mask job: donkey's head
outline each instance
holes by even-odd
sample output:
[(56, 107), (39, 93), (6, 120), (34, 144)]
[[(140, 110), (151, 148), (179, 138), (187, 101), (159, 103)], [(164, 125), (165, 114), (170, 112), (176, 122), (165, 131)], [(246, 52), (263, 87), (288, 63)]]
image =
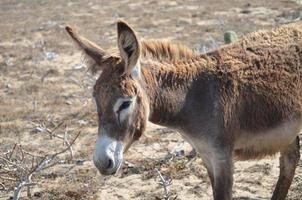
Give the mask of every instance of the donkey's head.
[(139, 40), (133, 29), (124, 22), (120, 21), (117, 23), (118, 45), (118, 50), (114, 52), (105, 51), (100, 47), (84, 38), (80, 36), (74, 31), (70, 27), (66, 27), (66, 30), (90, 58), (94, 61), (96, 68), (103, 70), (95, 85), (93, 93), (97, 105), (98, 119), (99, 125), (95, 151), (93, 156), (93, 160), (96, 166), (102, 174), (114, 174), (121, 166), (123, 159), (123, 154), (130, 146), (133, 142), (139, 138), (145, 129), (149, 112), (148, 100), (146, 95), (140, 84), (141, 82), (140, 59), (141, 45)]

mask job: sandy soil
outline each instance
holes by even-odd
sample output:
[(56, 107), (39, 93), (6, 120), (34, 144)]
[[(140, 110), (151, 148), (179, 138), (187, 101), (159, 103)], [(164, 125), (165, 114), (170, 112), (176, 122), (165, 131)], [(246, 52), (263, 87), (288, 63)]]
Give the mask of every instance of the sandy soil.
[[(91, 162), (91, 157), (94, 147), (97, 129), (96, 112), (91, 99), (91, 89), (96, 78), (88, 73), (81, 54), (64, 30), (65, 24), (75, 25), (81, 33), (106, 48), (116, 44), (116, 19), (121, 18), (127, 20), (143, 38), (163, 38), (180, 42), (193, 48), (210, 47), (222, 44), (224, 31), (234, 30), (241, 36), (249, 32), (301, 19), (302, 6), (300, 0), (293, 1), (273, 0), (264, 1), (260, 0), (249, 1), (243, 0), (206, 0), (202, 1), (194, 0), (184, 1), (180, 0), (162, 1), (148, 0), (96, 1), (76, 0), (72, 1), (20, 0), (1, 0), (0, 7), (0, 154), (8, 151), (16, 142), (29, 151), (41, 154), (52, 152), (62, 148), (62, 141), (50, 138), (46, 132), (37, 129), (37, 125), (44, 125), (51, 130), (63, 121), (63, 125), (55, 131), (58, 135), (67, 131), (72, 138), (80, 130), (81, 134), (74, 146), (75, 156), (74, 160), (64, 164), (60, 164), (39, 174), (35, 179), (39, 184), (33, 187), (33, 199), (98, 199), (113, 200), (136, 199), (162, 199), (165, 191), (158, 184), (159, 179), (155, 167), (172, 180), (172, 185), (167, 188), (176, 199), (212, 199), (209, 181), (201, 160), (197, 158), (189, 162), (186, 156), (180, 156), (168, 162), (167, 157), (169, 152), (182, 149), (187, 156), (192, 149), (178, 134), (165, 128), (151, 125), (144, 137), (129, 150), (126, 156), (127, 162), (119, 174), (111, 177), (105, 177), (99, 174)], [(254, 198), (269, 199), (278, 176), (278, 156), (259, 161), (235, 162), (235, 174), (234, 197), (240, 199)], [(301, 199), (302, 187), (302, 163), (300, 162), (287, 199), (297, 200)], [(1, 183), (6, 186), (6, 190), (0, 187), (0, 199), (9, 199), (13, 193), (13, 182), (0, 179)], [(75, 164), (77, 160), (84, 160), (83, 164)], [(21, 199), (28, 199), (24, 191)]]

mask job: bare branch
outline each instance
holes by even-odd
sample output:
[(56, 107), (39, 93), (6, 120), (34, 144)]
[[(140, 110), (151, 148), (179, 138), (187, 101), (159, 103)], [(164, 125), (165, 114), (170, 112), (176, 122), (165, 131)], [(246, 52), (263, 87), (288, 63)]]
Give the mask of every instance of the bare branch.
[(71, 159), (73, 159), (73, 150), (71, 145), (70, 147), (70, 144), (68, 140), (67, 128), (66, 126), (64, 134), (64, 138), (63, 145), (68, 145), (69, 147), (69, 148)]
[(7, 159), (2, 156), (0, 156), (0, 159), (4, 160), (6, 162), (11, 165), (21, 169), (24, 170), (26, 169), (21, 166), (15, 163), (14, 163), (11, 161)]
[(0, 186), (2, 187), (2, 190), (6, 190), (6, 188), (4, 184), (0, 182)]
[(19, 183), (16, 188), (14, 192), (13, 200), (18, 200), (20, 196), (21, 192), (21, 190), (24, 188), (22, 187), (36, 185), (36, 183), (28, 183), (24, 181), (23, 181)]
[(0, 176), (0, 179), (4, 180), (13, 181), (18, 181), (18, 179), (15, 179), (13, 178)]
[[(14, 192), (13, 199), (17, 200), (20, 196), (23, 188), (26, 187), (27, 189), (27, 196), (31, 198), (31, 187), (37, 184), (32, 181), (32, 177), (37, 174), (41, 171), (54, 166), (62, 161), (55, 159), (60, 155), (67, 151), (71, 151), (71, 157), (73, 160), (73, 152), (71, 148), (80, 134), (80, 132), (75, 136), (71, 142), (68, 141), (67, 129), (63, 138), (62, 136), (63, 141), (67, 146), (62, 150), (51, 154), (47, 154), (43, 156), (33, 154), (28, 152), (20, 145), (15, 144), (11, 150), (4, 154), (4, 157), (0, 155), (0, 161), (3, 161), (3, 166), (1, 163), (0, 174), (5, 174), (5, 176), (0, 176), (0, 180), (7, 180), (16, 183), (16, 186)], [(6, 189), (5, 184), (1, 183), (2, 188)]]
[(170, 179), (165, 179), (162, 175), (158, 169), (156, 169), (154, 170), (158, 173), (160, 180), (158, 183), (160, 186), (164, 188), (164, 200), (170, 200), (171, 195), (168, 191), (167, 187), (171, 185), (172, 184), (172, 180)]
[(68, 146), (64, 149), (63, 150), (52, 155), (54, 157), (59, 155), (60, 154), (64, 153), (74, 144), (76, 140), (79, 136), (81, 132), (79, 132)]
[(17, 145), (17, 144), (16, 142), (12, 149), (8, 158), (10, 160), (12, 156)]

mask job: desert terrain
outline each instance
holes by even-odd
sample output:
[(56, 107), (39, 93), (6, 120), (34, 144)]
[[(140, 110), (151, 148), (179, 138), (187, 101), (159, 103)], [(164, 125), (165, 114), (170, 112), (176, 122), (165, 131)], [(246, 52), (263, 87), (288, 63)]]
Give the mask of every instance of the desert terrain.
[[(192, 149), (179, 134), (166, 128), (150, 124), (145, 135), (131, 147), (125, 156), (126, 162), (118, 174), (109, 177), (100, 175), (93, 164), (92, 159), (97, 130), (97, 114), (92, 99), (92, 88), (97, 77), (90, 74), (87, 70), (82, 53), (66, 33), (64, 27), (68, 25), (74, 26), (83, 35), (105, 48), (116, 47), (116, 20), (123, 19), (133, 26), (142, 38), (166, 39), (181, 43), (198, 50), (207, 50), (218, 47), (223, 44), (223, 36), (226, 31), (234, 31), (241, 37), (248, 33), (261, 29), (269, 29), (273, 27), (302, 19), (302, 1), (274, 0), (256, 0), (252, 1), (242, 0), (187, 0), (165, 0), (161, 1), (151, 0), (90, 0), (74, 0), (70, 1), (48, 0), (0, 0), (0, 155), (5, 156), (17, 144), (32, 154), (41, 156), (54, 153), (66, 148), (62, 139), (49, 136), (53, 134), (68, 137), (70, 142), (80, 131), (80, 134), (72, 146), (73, 158), (68, 150), (58, 156), (58, 164), (37, 173), (31, 179), (35, 183), (31, 188), (31, 198), (27, 196), (26, 187), (21, 191), (21, 199), (55, 199), (146, 200), (165, 199), (164, 188), (158, 184), (160, 180), (157, 170), (167, 179), (173, 181), (167, 187), (171, 199), (185, 200), (212, 199), (212, 192), (208, 176), (200, 158), (196, 157), (192, 159), (189, 154)], [(274, 157), (256, 161), (235, 162), (234, 199), (270, 199), (279, 173), (278, 154)], [(4, 161), (0, 159), (0, 199), (12, 199), (18, 178), (9, 179), (9, 173), (5, 173)], [(288, 195), (289, 200), (302, 200), (302, 162), (301, 160)], [(27, 155), (24, 163), (32, 163)]]

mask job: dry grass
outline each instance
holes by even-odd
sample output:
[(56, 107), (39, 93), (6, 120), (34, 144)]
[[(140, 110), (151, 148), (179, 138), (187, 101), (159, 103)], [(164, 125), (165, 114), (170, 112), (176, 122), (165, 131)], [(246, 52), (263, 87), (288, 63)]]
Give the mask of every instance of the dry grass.
[[(33, 181), (38, 180), (39, 184), (31, 187), (32, 199), (104, 199), (108, 200), (139, 199), (156, 199), (163, 198), (165, 194), (163, 188), (158, 185), (159, 177), (155, 171), (157, 167), (165, 178), (172, 179), (172, 185), (167, 187), (169, 193), (178, 199), (211, 199), (211, 190), (207, 174), (199, 157), (191, 162), (187, 156), (191, 149), (186, 142), (182, 148), (185, 155), (176, 156), (170, 161), (172, 151), (183, 141), (179, 135), (166, 129), (151, 127), (141, 141), (133, 146), (126, 155), (127, 162), (118, 175), (110, 177), (100, 176), (91, 161), (97, 129), (96, 111), (91, 100), (91, 89), (96, 78), (88, 74), (82, 62), (82, 55), (64, 31), (65, 24), (76, 25), (81, 33), (100, 44), (105, 48), (116, 44), (115, 24), (116, 18), (123, 18), (130, 22), (144, 38), (165, 38), (175, 40), (192, 47), (198, 47), (201, 43), (210, 48), (213, 37), (219, 45), (223, 40), (223, 32), (230, 29), (242, 34), (262, 28), (266, 28), (295, 19), (300, 15), (301, 5), (293, 2), (271, 0), (267, 2), (257, 0), (252, 2), (231, 0), (227, 1), (212, 0), (198, 1), (130, 1), (85, 1), (79, 0), (70, 2), (62, 1), (20, 1), (2, 0), (0, 4), (0, 144), (0, 156), (12, 149), (16, 143), (21, 144), (23, 149), (33, 154), (44, 155), (50, 152), (57, 152), (63, 145), (62, 139), (49, 136), (49, 131), (62, 136), (67, 129), (71, 140), (79, 131), (81, 134), (73, 146), (74, 156), (73, 161), (59, 164), (43, 171)], [(257, 162), (236, 162), (234, 195), (269, 198), (278, 175), (278, 159), (270, 159)], [(289, 199), (300, 199), (302, 180), (301, 162), (289, 195)], [(13, 182), (0, 179), (0, 199), (7, 199), (14, 194)], [(26, 189), (20, 195), (26, 199)]]

